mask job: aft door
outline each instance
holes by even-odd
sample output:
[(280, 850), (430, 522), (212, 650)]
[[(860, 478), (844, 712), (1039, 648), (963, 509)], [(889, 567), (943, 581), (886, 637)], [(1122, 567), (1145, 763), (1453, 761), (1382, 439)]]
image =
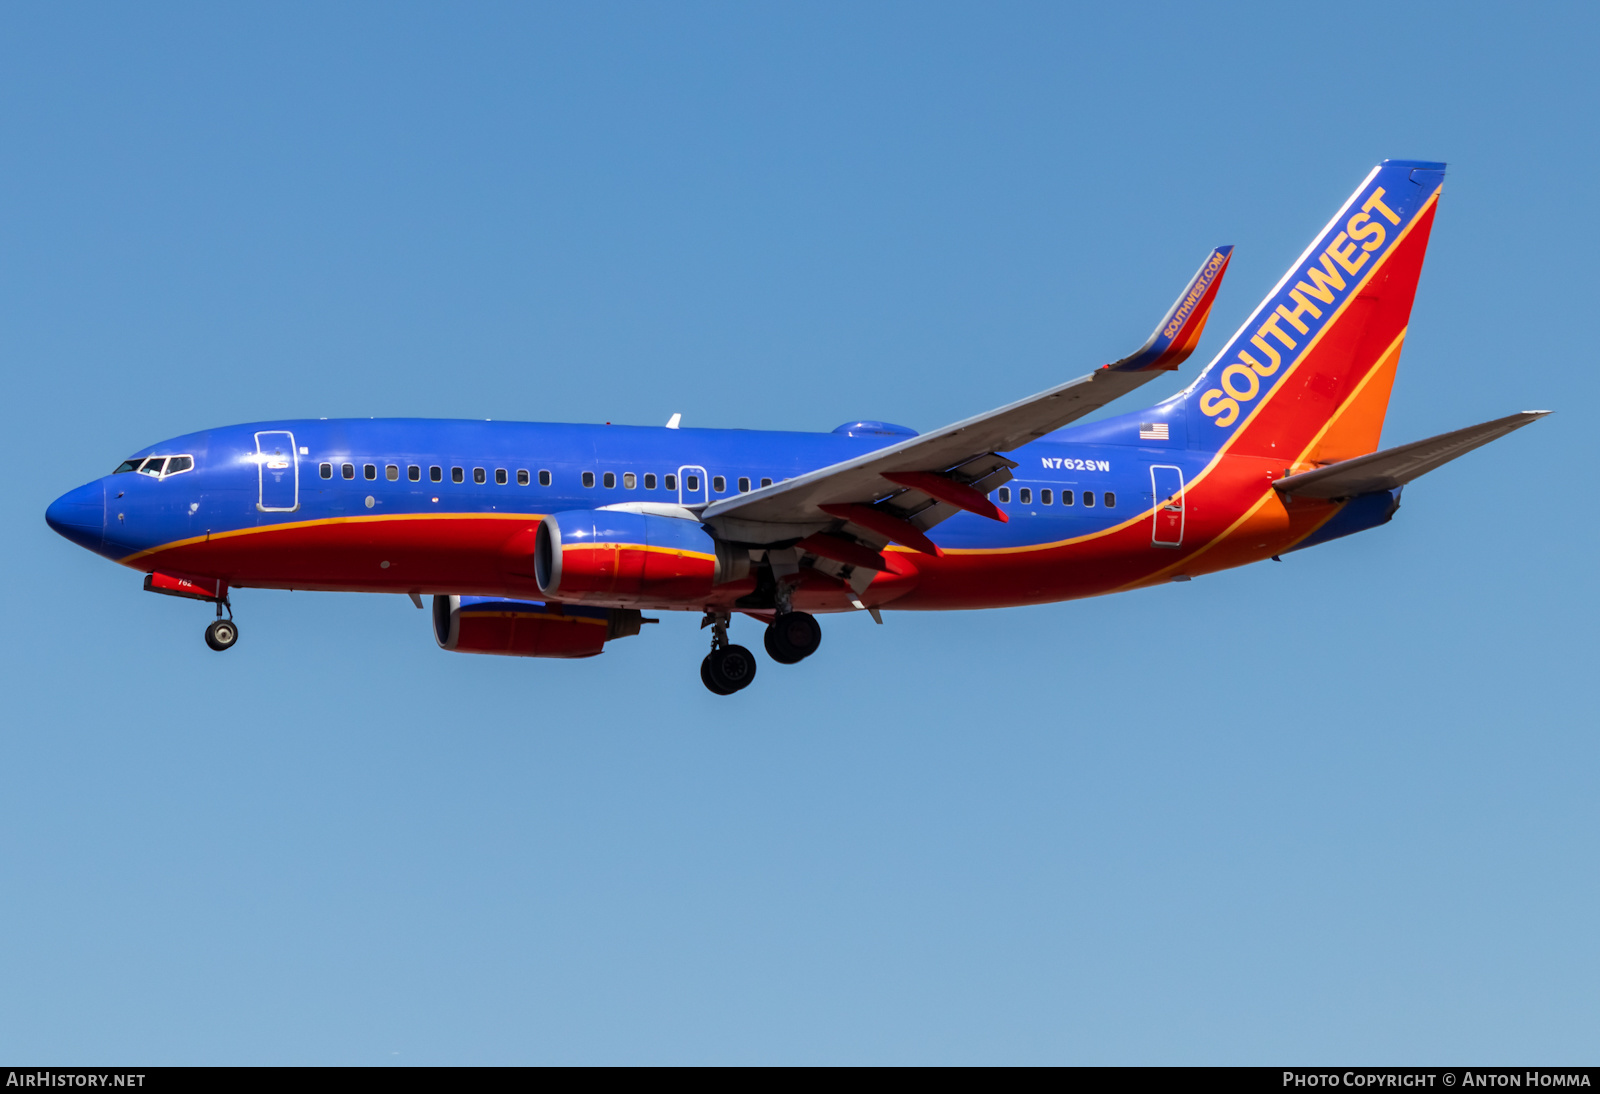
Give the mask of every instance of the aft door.
[(265, 512), (292, 512), (298, 508), (298, 458), (293, 434), (286, 431), (267, 431), (255, 433), (258, 469), (258, 510)]
[(679, 483), (679, 503), (686, 506), (707, 504), (708, 499), (708, 489), (707, 476), (704, 468), (697, 466), (684, 466), (679, 469), (678, 477)]
[(1175, 548), (1181, 546), (1184, 530), (1184, 482), (1182, 470), (1176, 466), (1156, 465), (1151, 467), (1155, 514), (1153, 534), (1153, 546)]

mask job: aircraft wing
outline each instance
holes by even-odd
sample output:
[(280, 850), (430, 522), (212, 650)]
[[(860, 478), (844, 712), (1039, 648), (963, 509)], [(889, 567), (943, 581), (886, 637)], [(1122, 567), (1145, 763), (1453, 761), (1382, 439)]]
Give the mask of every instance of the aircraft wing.
[[(877, 548), (892, 540), (932, 553), (938, 552), (921, 532), (963, 509), (1003, 521), (1007, 518), (984, 495), (1010, 479), (1014, 462), (1001, 455), (1064, 426), (1149, 382), (1160, 372), (1173, 370), (1195, 350), (1233, 249), (1227, 245), (1214, 249), (1143, 347), (1126, 358), (1031, 397), (852, 459), (707, 506), (699, 516), (725, 539), (756, 545), (792, 541), (841, 522), (850, 535)], [(859, 545), (851, 559), (837, 557), (848, 549), (833, 545), (831, 558), (853, 563), (862, 557)]]
[(1399, 487), (1474, 449), (1510, 433), (1547, 415), (1550, 411), (1523, 411), (1509, 416), (1283, 478), (1272, 484), (1278, 490), (1288, 495), (1326, 499), (1350, 497)]

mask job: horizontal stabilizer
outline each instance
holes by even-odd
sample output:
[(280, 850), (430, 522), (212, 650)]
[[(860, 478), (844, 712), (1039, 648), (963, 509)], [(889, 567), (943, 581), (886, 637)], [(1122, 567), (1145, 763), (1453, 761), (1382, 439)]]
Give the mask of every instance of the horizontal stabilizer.
[(1546, 411), (1523, 411), (1509, 416), (1283, 478), (1274, 482), (1274, 488), (1288, 495), (1324, 499), (1345, 498), (1399, 487), (1479, 447), (1508, 434), (1550, 413)]

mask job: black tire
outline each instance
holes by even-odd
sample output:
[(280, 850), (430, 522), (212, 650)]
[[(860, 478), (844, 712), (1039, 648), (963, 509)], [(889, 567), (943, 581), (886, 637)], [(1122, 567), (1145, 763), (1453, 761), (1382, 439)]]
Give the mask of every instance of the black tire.
[(757, 661), (749, 649), (738, 645), (730, 645), (714, 651), (709, 655), (707, 663), (707, 678), (721, 689), (723, 694), (732, 694), (750, 685), (756, 675)]
[(711, 674), (711, 667), (712, 655), (708, 654), (702, 661), (700, 672), (702, 681), (706, 688), (716, 695), (725, 695), (730, 693), (721, 689), (715, 682)]
[(220, 652), (229, 649), (236, 643), (238, 636), (238, 628), (232, 620), (218, 619), (207, 627), (205, 633), (205, 642), (212, 650)]
[(768, 653), (774, 660), (784, 664), (794, 664), (815, 653), (820, 645), (822, 634), (820, 626), (812, 615), (804, 612), (792, 611), (777, 617), (764, 634), (764, 644)]

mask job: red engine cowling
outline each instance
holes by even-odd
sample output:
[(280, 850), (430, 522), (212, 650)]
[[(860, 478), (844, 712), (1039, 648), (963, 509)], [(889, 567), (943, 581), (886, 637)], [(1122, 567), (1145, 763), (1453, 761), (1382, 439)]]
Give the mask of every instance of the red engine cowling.
[[(568, 602), (625, 603), (699, 602), (709, 595), (714, 585), (738, 578), (736, 557), (693, 520), (613, 510), (579, 510), (545, 516), (536, 535), (534, 569), (541, 594)], [(748, 572), (748, 558), (744, 557), (743, 569)]]
[(642, 620), (638, 610), (595, 608), (566, 604), (534, 602), (470, 596), (434, 596), (433, 611), (435, 638), (441, 648), (457, 652), (532, 657), (576, 658), (598, 655), (607, 640), (638, 634)]

